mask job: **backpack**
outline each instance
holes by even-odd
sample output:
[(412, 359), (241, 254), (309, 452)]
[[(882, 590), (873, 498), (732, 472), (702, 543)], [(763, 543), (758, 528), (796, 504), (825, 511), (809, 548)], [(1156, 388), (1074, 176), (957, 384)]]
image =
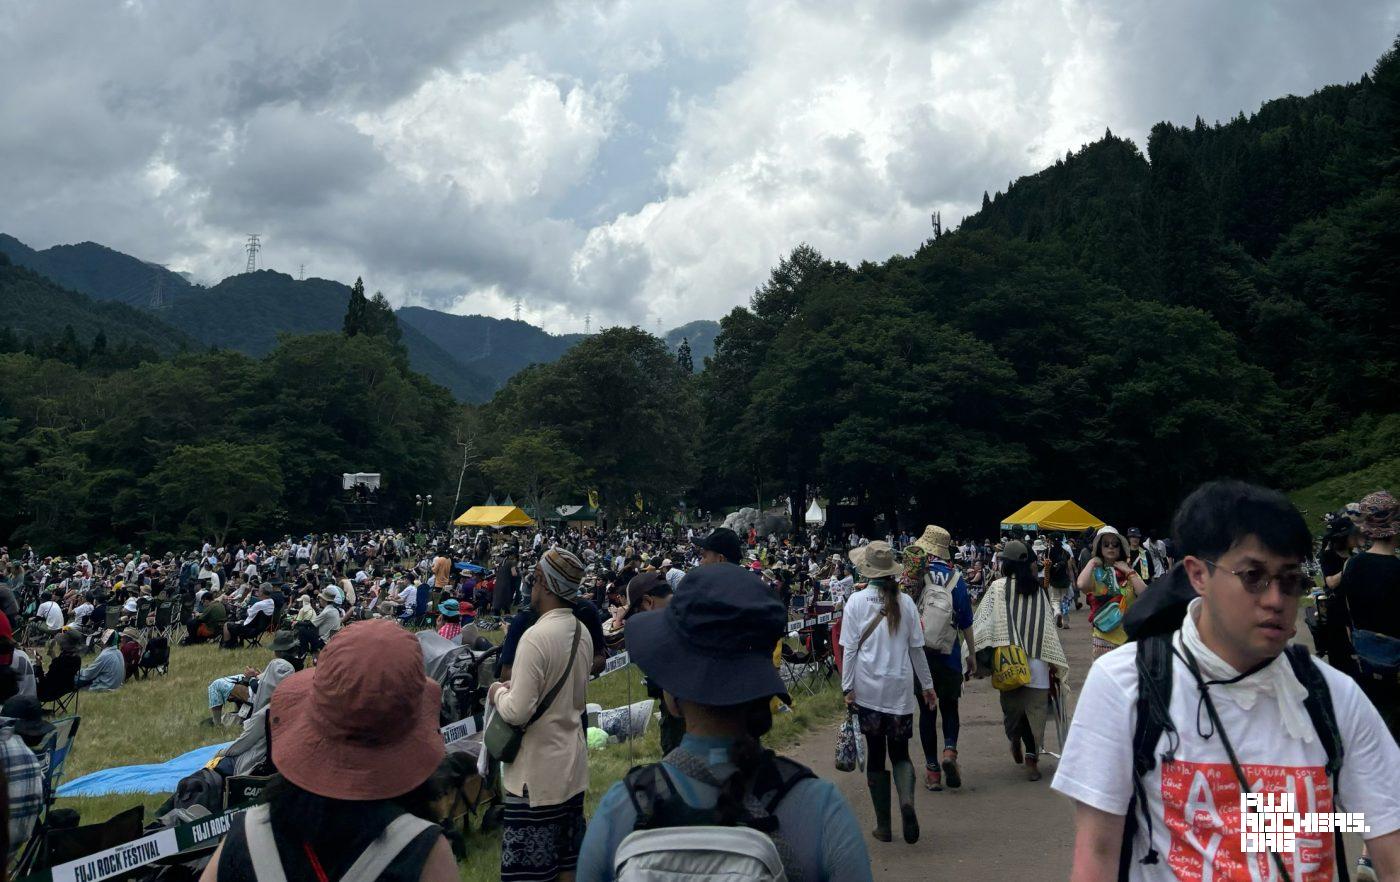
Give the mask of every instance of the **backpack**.
[(941, 653), (949, 653), (957, 640), (957, 632), (954, 624), (953, 589), (962, 577), (961, 571), (954, 568), (945, 583), (941, 584), (927, 571), (924, 575), (923, 582), (924, 586), (920, 599), (919, 608), (926, 648)]
[(716, 808), (699, 808), (688, 805), (678, 793), (673, 780), (663, 763), (634, 767), (623, 780), (636, 814), (635, 829), (622, 840), (614, 857), (615, 882), (678, 882), (703, 878), (743, 879), (764, 882), (786, 882), (787, 876), (774, 836), (778, 828), (775, 812), (782, 799), (802, 780), (817, 777), (807, 767), (769, 752), (755, 774), (750, 792), (768, 811), (766, 818), (743, 817), (738, 826), (721, 826)]
[[(1119, 861), (1118, 880), (1129, 880), (1132, 861), (1132, 845), (1138, 829), (1138, 813), (1147, 823), (1148, 850), (1141, 863), (1156, 864), (1159, 856), (1151, 844), (1151, 823), (1143, 779), (1156, 765), (1155, 747), (1163, 734), (1168, 735), (1168, 746), (1160, 759), (1165, 763), (1173, 761), (1178, 742), (1176, 727), (1170, 717), (1172, 686), (1172, 633), (1159, 631), (1139, 638), (1136, 660), (1139, 690), (1135, 705), (1136, 719), (1132, 739), (1133, 773), (1133, 791), (1126, 814)], [(1338, 806), (1339, 777), (1344, 758), (1344, 751), (1327, 683), (1305, 646), (1291, 645), (1285, 649), (1285, 655), (1299, 681), (1307, 690), (1304, 706), (1326, 754), (1325, 771), (1332, 783), (1333, 805)], [(1334, 831), (1336, 868), (1340, 882), (1348, 882), (1348, 870), (1342, 834)]]

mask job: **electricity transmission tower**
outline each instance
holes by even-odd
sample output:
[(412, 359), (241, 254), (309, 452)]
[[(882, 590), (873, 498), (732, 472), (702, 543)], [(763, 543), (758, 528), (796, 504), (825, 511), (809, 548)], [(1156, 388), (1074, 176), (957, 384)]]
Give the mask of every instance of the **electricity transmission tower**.
[(591, 334), (591, 311), (590, 313), (586, 313), (585, 320), (585, 335)]
[(514, 314), (514, 318), (517, 322), (521, 320), (521, 315), (522, 303), (521, 298), (517, 296), (514, 301), (514, 305), (513, 310)]
[(259, 234), (249, 234), (245, 248), (247, 255), (246, 273), (252, 273), (256, 271), (258, 266), (258, 255), (261, 249)]
[(164, 290), (165, 284), (165, 276), (164, 272), (156, 272), (155, 285), (151, 295), (150, 304), (150, 309), (159, 309), (165, 306)]
[(931, 216), (931, 218), (935, 239), (940, 238), (943, 232), (941, 222), (941, 212), (934, 212)]
[(299, 281), (304, 281), (305, 277), (305, 264), (301, 262), (299, 273)]

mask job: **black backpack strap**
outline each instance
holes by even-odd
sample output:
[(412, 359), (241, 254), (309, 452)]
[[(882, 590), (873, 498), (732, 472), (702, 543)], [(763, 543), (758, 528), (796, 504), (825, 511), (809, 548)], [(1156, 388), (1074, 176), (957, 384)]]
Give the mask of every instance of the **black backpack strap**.
[[(1326, 772), (1331, 780), (1334, 811), (1340, 811), (1339, 796), (1340, 772), (1344, 761), (1345, 753), (1330, 694), (1325, 678), (1305, 646), (1295, 644), (1287, 647), (1285, 653), (1295, 675), (1308, 692), (1303, 705), (1326, 753)], [(1348, 882), (1349, 875), (1342, 833), (1334, 831), (1337, 871), (1340, 882)]]
[(674, 782), (662, 762), (632, 768), (624, 778), (624, 785), (635, 811), (634, 830), (711, 824), (715, 822), (715, 811), (692, 808), (677, 794)]
[(765, 763), (755, 781), (755, 793), (770, 816), (776, 816), (776, 809), (793, 787), (804, 780), (818, 777), (811, 769), (788, 758), (774, 755), (770, 752), (771, 761)]
[(1152, 635), (1137, 642), (1136, 667), (1138, 678), (1138, 694), (1135, 705), (1136, 717), (1132, 741), (1133, 789), (1125, 821), (1119, 860), (1119, 880), (1127, 880), (1130, 876), (1133, 842), (1138, 829), (1137, 813), (1141, 813), (1146, 825), (1147, 851), (1141, 863), (1156, 864), (1159, 856), (1152, 845), (1152, 822), (1142, 778), (1156, 766), (1156, 745), (1164, 733), (1168, 734), (1169, 744), (1161, 758), (1164, 763), (1173, 761), (1179, 742), (1170, 714), (1172, 687), (1172, 633)]

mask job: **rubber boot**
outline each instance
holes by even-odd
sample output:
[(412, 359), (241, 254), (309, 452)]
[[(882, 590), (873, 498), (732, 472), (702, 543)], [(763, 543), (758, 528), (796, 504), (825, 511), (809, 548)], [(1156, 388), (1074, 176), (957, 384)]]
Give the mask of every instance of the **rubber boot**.
[(920, 833), (919, 825), (914, 805), (915, 783), (915, 771), (911, 760), (893, 763), (893, 778), (895, 787), (898, 793), (904, 841), (911, 844), (918, 841)]
[(891, 777), (889, 772), (883, 770), (876, 772), (867, 771), (867, 781), (870, 791), (876, 819), (876, 828), (871, 832), (875, 839), (884, 842), (890, 842), (892, 838), (890, 805), (891, 791)]

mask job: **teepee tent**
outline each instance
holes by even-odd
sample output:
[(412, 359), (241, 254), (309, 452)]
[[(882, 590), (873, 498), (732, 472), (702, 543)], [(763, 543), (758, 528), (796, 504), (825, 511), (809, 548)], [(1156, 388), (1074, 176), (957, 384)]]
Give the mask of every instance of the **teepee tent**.
[(825, 513), (814, 498), (805, 515), (805, 522), (809, 524), (824, 524), (826, 519)]

